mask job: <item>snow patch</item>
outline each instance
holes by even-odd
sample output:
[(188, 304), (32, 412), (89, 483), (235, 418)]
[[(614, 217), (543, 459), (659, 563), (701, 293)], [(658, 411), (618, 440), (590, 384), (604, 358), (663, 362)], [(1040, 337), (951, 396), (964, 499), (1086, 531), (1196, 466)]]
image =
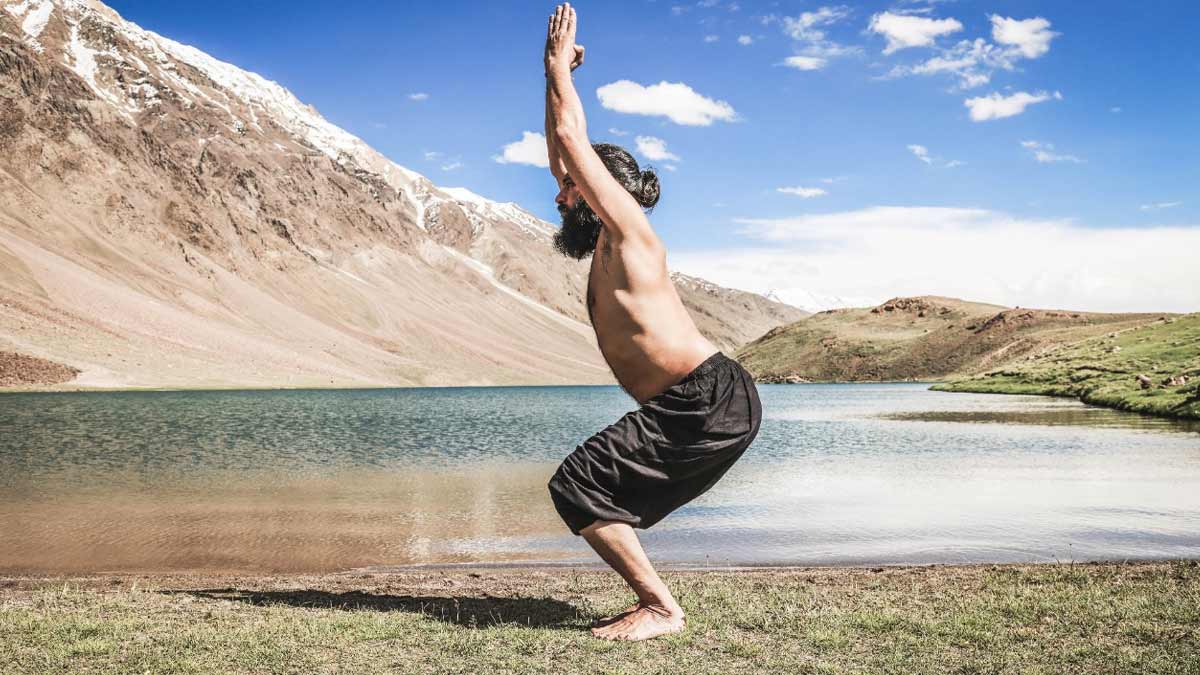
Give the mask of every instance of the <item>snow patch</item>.
[(36, 40), (44, 30), (53, 10), (54, 6), (52, 0), (42, 0), (42, 2), (32, 9), (26, 16), (22, 24), (22, 30), (36, 46), (39, 52), (42, 46)]

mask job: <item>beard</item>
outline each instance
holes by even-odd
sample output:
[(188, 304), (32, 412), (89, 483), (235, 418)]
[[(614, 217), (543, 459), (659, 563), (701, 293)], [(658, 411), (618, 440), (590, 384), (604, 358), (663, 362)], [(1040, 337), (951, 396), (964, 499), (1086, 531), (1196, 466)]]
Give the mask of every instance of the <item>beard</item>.
[(594, 252), (603, 223), (581, 197), (573, 208), (559, 207), (559, 211), (562, 217), (562, 227), (554, 234), (554, 246), (560, 253), (577, 260), (581, 260)]

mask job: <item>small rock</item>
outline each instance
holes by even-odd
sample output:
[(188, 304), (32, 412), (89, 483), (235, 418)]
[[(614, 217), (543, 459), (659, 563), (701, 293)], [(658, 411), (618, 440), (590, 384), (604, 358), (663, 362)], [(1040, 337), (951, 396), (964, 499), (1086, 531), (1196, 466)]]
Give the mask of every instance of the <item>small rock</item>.
[(1149, 389), (1153, 386), (1153, 382), (1148, 377), (1143, 374), (1139, 374), (1136, 378), (1140, 385), (1143, 390)]

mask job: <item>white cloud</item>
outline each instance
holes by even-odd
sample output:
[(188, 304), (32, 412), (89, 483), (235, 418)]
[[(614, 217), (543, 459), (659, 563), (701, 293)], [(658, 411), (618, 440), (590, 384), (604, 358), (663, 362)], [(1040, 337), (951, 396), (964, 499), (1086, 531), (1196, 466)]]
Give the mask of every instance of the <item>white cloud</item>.
[(454, 160), (441, 166), (441, 170), (449, 172), (460, 168), (464, 166), (462, 162), (457, 160)]
[(706, 43), (714, 43), (719, 41), (719, 35), (707, 35), (702, 39)]
[(613, 127), (609, 127), (608, 132), (616, 136), (623, 137), (629, 135), (630, 132)]
[(786, 302), (802, 304), (815, 294), (847, 298), (864, 307), (896, 296), (933, 294), (1004, 305), (1094, 311), (1200, 311), (1200, 266), (1194, 265), (1194, 252), (1200, 249), (1200, 227), (1087, 228), (1069, 220), (1021, 218), (985, 209), (934, 207), (873, 207), (855, 211), (814, 214), (779, 220), (739, 220), (749, 241), (741, 247), (670, 253), (671, 268), (727, 286), (762, 293), (773, 291)]
[(918, 144), (909, 144), (907, 147), (919, 160), (927, 164), (932, 164), (933, 160), (930, 156), (926, 147)]
[(941, 158), (931, 155), (927, 147), (919, 144), (911, 144), (906, 146), (909, 151), (919, 160), (929, 165), (937, 165), (946, 168), (953, 168), (964, 165), (965, 162), (958, 160), (952, 160), (946, 161)]
[(797, 186), (795, 187), (785, 187), (777, 188), (777, 192), (799, 196), (804, 199), (808, 199), (828, 195), (827, 191), (822, 188), (813, 188)]
[(823, 58), (808, 56), (792, 56), (785, 59), (781, 65), (783, 65), (803, 71), (810, 71), (819, 70), (827, 64), (827, 60)]
[(1049, 42), (1060, 33), (1049, 31), (1050, 22), (1044, 18), (1038, 17), (1030, 19), (1020, 20), (993, 15), (990, 18), (993, 25), (993, 38), (997, 43), (1012, 46), (1018, 49), (1025, 58), (1033, 59), (1038, 58), (1049, 51)]
[(941, 19), (933, 19), (920, 16), (897, 14), (890, 12), (883, 12), (872, 17), (867, 30), (883, 35), (887, 40), (887, 45), (883, 51), (884, 54), (890, 54), (901, 49), (916, 47), (926, 47), (934, 45), (936, 37), (963, 30), (962, 24), (953, 18)]
[(668, 151), (664, 140), (656, 137), (639, 135), (635, 139), (637, 152), (647, 159), (654, 161), (682, 161), (678, 156)]
[(750, 35), (739, 35), (737, 41), (740, 45), (747, 46), (753, 44), (754, 40)]
[(1110, 112), (1115, 114), (1116, 113), (1120, 113), (1122, 112), (1122, 108), (1118, 106), (1115, 106), (1110, 108)]
[(1036, 160), (1040, 163), (1070, 162), (1075, 163), (1084, 163), (1084, 160), (1076, 156), (1067, 154), (1057, 154), (1053, 144), (1032, 140), (1020, 141), (1021, 146), (1031, 151)]
[(444, 153), (437, 151), (426, 151), (423, 153), (425, 160), (431, 161), (439, 159)]
[(549, 168), (548, 150), (545, 137), (539, 133), (524, 131), (521, 139), (504, 146), (501, 155), (493, 156), (494, 161), (504, 164), (525, 164), (545, 168)]
[(1050, 40), (1060, 34), (1049, 30), (1050, 22), (1041, 18), (1018, 20), (992, 15), (993, 37), (998, 44), (993, 44), (981, 38), (960, 41), (952, 47), (942, 49), (938, 48), (939, 54), (917, 65), (897, 65), (886, 76), (951, 74), (959, 78), (959, 88), (967, 89), (989, 83), (994, 71), (998, 69), (1013, 71), (1018, 60), (1038, 58), (1048, 52)]
[(736, 111), (726, 102), (708, 98), (696, 92), (689, 86), (683, 83), (671, 83), (663, 81), (655, 85), (645, 86), (629, 80), (620, 80), (598, 88), (596, 94), (604, 108), (624, 113), (666, 117), (677, 124), (695, 126), (709, 126), (715, 121), (733, 121), (737, 119)]
[(812, 12), (804, 12), (796, 17), (782, 17), (784, 30), (792, 39), (809, 42), (818, 42), (825, 40), (825, 33), (819, 28), (831, 24), (848, 17), (850, 13), (848, 8), (839, 6), (837, 7), (823, 6)]
[(1171, 208), (1182, 205), (1183, 201), (1173, 201), (1171, 202), (1165, 202), (1146, 204), (1140, 205), (1140, 210), (1147, 211)]
[(1043, 91), (1032, 94), (1021, 91), (1008, 96), (995, 92), (985, 97), (978, 97), (965, 100), (964, 105), (969, 108), (970, 116), (973, 121), (982, 121), (1005, 118), (1021, 114), (1030, 105), (1046, 101), (1052, 98), (1062, 100), (1062, 94), (1056, 91), (1053, 95)]
[(408, 99), (415, 101), (424, 101), (429, 98), (429, 94), (422, 92), (416, 92), (408, 95)]
[(799, 55), (785, 60), (784, 64), (801, 70), (817, 70), (824, 66), (828, 59), (860, 52), (858, 47), (845, 46), (827, 39), (824, 27), (834, 24), (850, 16), (849, 8), (842, 6), (823, 6), (812, 12), (804, 12), (796, 17), (778, 17), (770, 15), (761, 18), (763, 26), (778, 21), (782, 24), (783, 32), (798, 43)]

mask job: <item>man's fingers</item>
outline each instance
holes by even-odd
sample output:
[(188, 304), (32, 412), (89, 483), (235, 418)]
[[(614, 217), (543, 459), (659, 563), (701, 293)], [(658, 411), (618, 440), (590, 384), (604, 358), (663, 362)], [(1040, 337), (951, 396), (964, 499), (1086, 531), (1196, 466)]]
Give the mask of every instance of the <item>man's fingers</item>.
[(567, 8), (567, 31), (569, 36), (573, 38), (576, 31), (576, 14), (574, 8), (570, 7), (568, 3)]

